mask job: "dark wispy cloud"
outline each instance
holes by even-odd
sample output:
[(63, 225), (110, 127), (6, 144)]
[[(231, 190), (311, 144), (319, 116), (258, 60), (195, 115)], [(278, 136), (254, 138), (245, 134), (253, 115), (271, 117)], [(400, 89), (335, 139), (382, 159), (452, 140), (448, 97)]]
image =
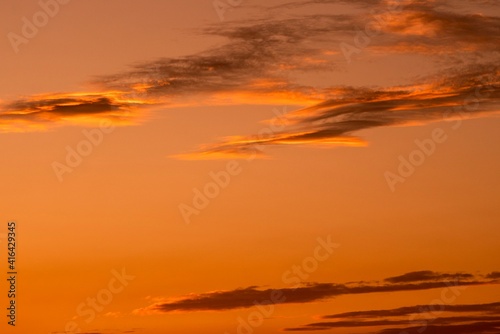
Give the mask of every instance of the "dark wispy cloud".
[(403, 283), (425, 281), (433, 281), (447, 279), (455, 279), (459, 278), (466, 279), (470, 279), (474, 277), (474, 275), (466, 273), (461, 274), (461, 273), (450, 274), (446, 273), (439, 273), (431, 271), (417, 271), (408, 273), (398, 276), (387, 278), (384, 280), (391, 283)]
[(391, 282), (387, 280), (369, 284), (364, 282), (340, 284), (332, 283), (309, 283), (296, 287), (291, 288), (265, 289), (255, 286), (225, 291), (218, 291), (192, 295), (178, 299), (159, 302), (142, 309), (136, 310), (136, 313), (158, 312), (163, 313), (178, 311), (190, 312), (195, 311), (215, 311), (253, 307), (257, 303), (263, 303), (270, 300), (270, 296), (277, 295), (281, 296), (275, 304), (307, 303), (320, 301), (344, 295), (422, 290), (441, 288), (455, 289), (466, 286), (488, 284), (498, 284), (497, 280), (488, 280), (468, 274), (460, 273), (452, 274), (431, 272), (433, 277), (432, 281), (426, 280), (415, 282)]
[(493, 272), (489, 274), (486, 277), (490, 279), (500, 279), (500, 272)]
[[(382, 30), (361, 47), (369, 54), (371, 49), (383, 48), (386, 54), (405, 52), (439, 55), (440, 60), (444, 52), (455, 57), (457, 53), (464, 57), (474, 50), (482, 50), (481, 57), (486, 62), (497, 59), (500, 47), (493, 37), (500, 33), (500, 18), (483, 15), (453, 12), (452, 7), (445, 2), (411, 1), (401, 1), (396, 12), (388, 2), (375, 0), (336, 1), (292, 1), (279, 7), (309, 6), (320, 3), (325, 4), (347, 3), (366, 6), (366, 10), (356, 14), (336, 13), (325, 13), (324, 9), (319, 14), (299, 15), (291, 18), (263, 19), (233, 22), (204, 28), (202, 34), (227, 38), (227, 42), (219, 47), (188, 56), (176, 58), (163, 58), (155, 61), (136, 64), (128, 71), (114, 75), (97, 77), (94, 83), (106, 89), (116, 89), (133, 94), (138, 92), (148, 95), (162, 96), (169, 102), (175, 99), (196, 95), (214, 95), (223, 94), (238, 101), (243, 93), (259, 98), (264, 102), (271, 101), (281, 94), (297, 104), (307, 101), (320, 101), (335, 92), (340, 87), (321, 86), (304, 84), (293, 74), (324, 69), (330, 70), (340, 63), (344, 64), (345, 60), (341, 50), (341, 42), (348, 42), (359, 48), (355, 41), (356, 35), (369, 21)], [(468, 59), (463, 57), (457, 64), (453, 61), (450, 65), (457, 65)], [(353, 90), (365, 91), (363, 87), (357, 87)]]
[(336, 328), (376, 327), (381, 326), (388, 327), (403, 326), (405, 327), (389, 328), (381, 330), (376, 330), (372, 333), (400, 333), (405, 331), (409, 333), (421, 333), (430, 328), (434, 328), (433, 332), (452, 333), (454, 329), (456, 333), (478, 333), (478, 328), (487, 328), (492, 330), (496, 329), (500, 320), (500, 301), (495, 303), (477, 304), (468, 304), (448, 305), (442, 304), (420, 305), (384, 310), (374, 310), (343, 313), (323, 316), (322, 319), (334, 320), (336, 321), (324, 321), (312, 323), (303, 326), (284, 329), (287, 331), (297, 331), (324, 330)]
[(126, 92), (133, 95), (139, 93), (145, 96), (162, 97), (167, 105), (176, 101), (189, 99), (200, 98), (222, 103), (226, 100), (238, 103), (244, 101), (256, 103), (271, 103), (281, 101), (292, 101), (297, 104), (319, 101), (323, 98), (323, 89), (301, 83), (289, 78), (291, 73), (323, 69), (331, 69), (332, 65), (324, 54), (327, 34), (336, 31), (353, 30), (354, 26), (348, 16), (336, 15), (311, 15), (298, 18), (275, 20), (259, 20), (236, 24), (226, 24), (209, 27), (203, 30), (201, 34), (222, 37), (228, 41), (223, 45), (194, 55), (176, 58), (163, 58), (156, 61), (136, 64), (128, 71), (114, 75), (97, 77), (94, 82), (98, 87)]
[[(269, 78), (269, 74), (279, 75), (283, 90), (289, 92), (290, 104), (305, 104), (309, 106), (289, 114), (287, 120), (291, 125), (286, 130), (263, 135), (243, 136), (233, 136), (213, 145), (203, 145), (195, 152), (180, 157), (195, 159), (256, 156), (267, 145), (363, 145), (364, 141), (353, 136), (358, 131), (377, 127), (418, 125), (454, 117), (466, 118), (487, 116), (500, 112), (500, 73), (498, 65), (500, 46), (493, 37), (500, 33), (500, 18), (484, 14), (453, 12), (456, 3), (441, 1), (402, 1), (397, 12), (391, 11), (386, 1), (357, 1), (358, 5), (373, 5), (379, 14), (333, 15), (322, 14), (311, 17), (276, 21), (246, 26), (232, 26), (216, 29), (211, 32), (230, 38), (232, 42), (258, 39), (264, 42), (261, 47), (269, 51), (280, 45), (272, 57), (261, 60), (262, 67), (255, 74)], [(355, 55), (361, 52), (367, 56), (379, 54), (407, 53), (420, 54), (435, 60), (442, 69), (434, 75), (418, 79), (408, 85), (376, 88), (335, 86), (303, 86), (295, 84), (289, 77), (291, 73), (316, 69), (346, 61), (341, 51), (325, 62), (325, 51), (338, 51), (342, 43), (356, 49)], [(380, 31), (359, 46), (354, 38), (367, 22), (373, 23)], [(305, 1), (283, 5), (288, 7), (335, 3), (340, 1)], [(279, 37), (280, 44), (273, 45), (265, 42)], [(265, 90), (256, 94), (267, 101)], [(308, 22), (312, 17), (317, 24), (312, 25)], [(286, 71), (277, 71), (276, 64)], [(276, 87), (266, 86), (274, 91)], [(309, 96), (309, 104), (304, 96)], [(291, 37), (293, 44), (288, 43)]]
[(189, 155), (200, 158), (235, 156), (247, 157), (269, 145), (302, 145), (306, 144), (325, 145), (362, 145), (362, 140), (352, 136), (356, 131), (385, 126), (407, 126), (457, 118), (464, 119), (489, 115), (500, 111), (500, 91), (499, 70), (496, 65), (491, 65), (474, 66), (457, 75), (432, 84), (407, 87), (395, 87), (389, 90), (341, 88), (336, 90), (336, 98), (327, 100), (316, 105), (290, 113), (286, 118), (289, 125), (286, 130), (273, 133), (266, 133), (258, 136), (234, 137), (216, 144), (203, 146), (199, 151)]
[[(384, 317), (407, 316), (413, 314), (423, 313), (423, 310), (428, 310), (430, 305), (416, 305), (418, 306), (404, 307), (386, 310), (376, 310), (364, 311), (348, 312), (329, 315), (322, 316), (323, 319), (328, 319), (369, 318)], [(500, 302), (494, 302), (496, 303), (478, 304), (446, 305), (444, 309), (448, 312), (461, 312), (465, 313), (474, 312), (500, 313)], [(438, 307), (439, 310), (442, 307)]]
[(104, 120), (108, 120), (118, 124), (130, 124), (138, 118), (138, 110), (146, 105), (151, 104), (145, 101), (133, 100), (119, 95), (113, 92), (107, 93), (58, 94), (45, 95), (23, 98), (1, 105), (0, 118), (0, 132), (25, 131), (35, 129), (45, 129), (47, 126), (64, 123), (84, 124), (93, 123)]
[[(414, 334), (421, 333), (444, 334), (476, 334), (480, 333), (485, 334), (489, 333), (496, 334), (500, 333), (500, 317), (484, 317), (478, 316), (474, 317), (454, 317), (440, 318), (432, 320), (433, 324), (429, 325), (422, 320), (420, 325), (414, 326), (408, 326), (409, 320), (395, 320), (397, 321), (384, 320), (361, 322), (344, 322), (338, 325), (327, 323), (320, 323), (307, 325), (303, 327), (286, 328), (285, 331), (313, 331), (330, 330), (334, 328), (353, 327), (397, 326), (408, 325), (404, 327), (387, 328), (382, 330), (374, 330), (368, 333), (381, 334), (399, 334), (403, 333)], [(463, 324), (460, 322), (468, 322)]]
[(481, 321), (473, 323), (463, 324), (434, 325), (422, 326), (416, 326), (404, 328), (392, 328), (379, 331), (378, 334), (399, 334), (406, 331), (408, 334), (419, 333), (425, 331), (426, 334), (455, 334), (459, 333), (464, 334), (475, 334), (479, 333), (484, 334), (496, 334), (500, 333), (500, 322), (497, 317), (496, 321)]
[[(361, 130), (377, 127), (415, 125), (440, 120), (452, 110), (460, 117), (484, 117), (499, 111), (499, 61), (500, 45), (495, 37), (500, 33), (500, 17), (493, 15), (485, 1), (460, 1), (312, 0), (290, 2), (263, 10), (262, 18), (227, 22), (202, 29), (201, 34), (223, 38), (224, 42), (205, 51), (176, 58), (165, 58), (134, 64), (129, 70), (113, 75), (95, 77), (92, 81), (97, 93), (56, 94), (24, 98), (0, 105), (0, 130), (13, 131), (43, 127), (86, 119), (111, 118), (134, 123), (145, 116), (143, 106), (160, 105), (166, 108), (199, 104), (272, 104), (305, 106), (286, 117), (289, 125), (285, 130), (261, 136), (234, 136), (213, 145), (203, 145), (197, 150), (182, 157), (198, 159), (255, 155), (256, 151), (267, 145), (363, 145), (363, 141), (354, 135)], [(377, 88), (360, 86), (350, 87), (327, 82), (314, 82), (303, 77), (325, 71), (346, 70), (346, 58), (366, 59), (403, 53), (423, 56), (435, 61), (439, 69), (435, 75), (417, 79), (404, 85)], [(355, 37), (369, 25), (373, 34), (368, 39)], [(348, 56), (342, 45), (349, 45), (356, 51)], [(338, 3), (356, 10), (338, 11)]]

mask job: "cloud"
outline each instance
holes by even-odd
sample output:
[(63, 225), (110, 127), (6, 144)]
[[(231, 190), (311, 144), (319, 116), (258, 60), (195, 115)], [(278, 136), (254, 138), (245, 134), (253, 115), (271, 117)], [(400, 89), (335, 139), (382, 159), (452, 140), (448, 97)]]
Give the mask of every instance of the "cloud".
[(336, 98), (326, 100), (318, 104), (291, 113), (285, 117), (290, 126), (283, 131), (262, 134), (258, 136), (236, 137), (211, 145), (205, 145), (190, 155), (195, 158), (234, 156), (246, 157), (263, 150), (264, 146), (277, 145), (362, 145), (363, 141), (352, 134), (367, 129), (386, 126), (410, 126), (456, 118), (465, 119), (495, 114), (500, 112), (500, 91), (499, 68), (493, 64), (472, 66), (453, 76), (435, 79), (434, 83), (408, 87), (395, 87), (386, 90), (358, 89), (347, 87), (335, 89)]
[(412, 272), (404, 274), (404, 275), (387, 278), (384, 280), (391, 283), (403, 283), (410, 282), (429, 281), (442, 280), (442, 279), (459, 278), (467, 279), (475, 277), (471, 274), (466, 273), (462, 274), (459, 273), (455, 274), (438, 273), (431, 271), (415, 271), (417, 272)]
[[(416, 326), (388, 328), (381, 330), (375, 330), (369, 333), (385, 334), (418, 333), (422, 332), (436, 334), (454, 334), (458, 333), (462, 334), (493, 333), (497, 334), (499, 331), (500, 321), (500, 317), (478, 317), (465, 317), (461, 318), (457, 317), (439, 318), (431, 321), (437, 324), (428, 325), (426, 321), (421, 321), (421, 325)], [(308, 331), (331, 330), (332, 328), (353, 327), (393, 326), (408, 325), (409, 321), (407, 320), (390, 321), (386, 320), (375, 321), (347, 324), (341, 324), (338, 326), (328, 323), (322, 323), (307, 325), (303, 327), (286, 328), (285, 331)], [(457, 324), (461, 322), (468, 322), (470, 323)], [(477, 320), (477, 322), (469, 322)]]
[(459, 329), (465, 329), (464, 333), (477, 333), (478, 328), (485, 324), (488, 329), (494, 329), (500, 320), (500, 302), (481, 304), (446, 305), (441, 304), (419, 305), (386, 310), (376, 310), (352, 312), (323, 316), (322, 319), (333, 319), (337, 321), (326, 321), (311, 323), (303, 326), (284, 329), (287, 331), (296, 331), (325, 330), (335, 328), (349, 328), (382, 326), (391, 327), (403, 325), (408, 328), (389, 328), (375, 332), (380, 334), (387, 333), (400, 333), (406, 331), (409, 333), (421, 333), (424, 329), (433, 328), (437, 332), (441, 331), (444, 333), (452, 332), (453, 329), (462, 334)]
[(433, 281), (407, 282), (397, 283), (386, 281), (368, 284), (362, 282), (341, 284), (331, 283), (310, 283), (292, 288), (264, 289), (254, 286), (225, 291), (217, 291), (192, 295), (173, 300), (160, 301), (145, 308), (136, 310), (135, 313), (147, 313), (154, 312), (165, 313), (177, 311), (189, 312), (198, 311), (217, 311), (253, 307), (257, 303), (263, 303), (270, 300), (270, 296), (275, 295), (284, 296), (281, 301), (275, 303), (305, 303), (316, 302), (344, 295), (423, 290), (449, 287), (450, 289), (462, 286), (489, 284), (498, 284), (494, 281), (487, 281), (462, 273), (453, 274), (435, 273)]
[[(456, 117), (486, 117), (499, 111), (499, 45), (494, 37), (500, 32), (500, 18), (485, 10), (489, 4), (466, 1), (412, 1), (358, 0), (354, 1), (304, 0), (261, 9), (261, 17), (208, 26), (199, 33), (205, 36), (223, 38), (223, 43), (195, 54), (136, 63), (127, 70), (113, 75), (96, 76), (91, 82), (96, 91), (28, 97), (0, 105), (0, 131), (22, 131), (42, 129), (54, 124), (58, 125), (105, 118), (132, 125), (146, 118), (146, 108), (161, 105), (163, 109), (195, 105), (253, 104), (294, 105), (302, 108), (290, 113), (287, 118), (290, 126), (282, 131), (252, 136), (233, 135), (217, 143), (201, 145), (197, 151), (180, 156), (191, 159), (247, 157), (260, 152), (265, 146), (302, 145), (366, 145), (365, 141), (355, 136), (358, 131), (379, 127), (416, 125), (441, 120), (453, 110)], [(342, 42), (356, 49), (355, 55), (365, 59), (404, 54), (419, 55), (435, 61), (439, 70), (435, 75), (424, 78), (415, 78), (405, 85), (384, 87), (346, 86), (304, 78), (322, 73), (349, 70)], [(366, 32), (367, 24), (374, 29), (371, 36), (359, 38), (360, 30)], [(339, 4), (352, 10), (338, 11)]]
[[(495, 334), (499, 333), (500, 322), (497, 317), (496, 321), (484, 321), (468, 324), (452, 324), (437, 326), (433, 325), (425, 326), (425, 334), (454, 334), (458, 333), (465, 334), (474, 334), (479, 333), (486, 334), (490, 333)], [(423, 326), (413, 326), (415, 327), (399, 328), (395, 328), (382, 330), (377, 334), (399, 334), (405, 331), (409, 333), (419, 333), (419, 331), (422, 331)]]
[(323, 54), (327, 35), (332, 32), (354, 29), (349, 17), (342, 15), (312, 15), (289, 19), (259, 20), (212, 26), (208, 27), (202, 31), (203, 35), (215, 36), (225, 38), (227, 42), (220, 46), (192, 55), (176, 58), (163, 58), (150, 62), (136, 64), (128, 71), (113, 75), (96, 77), (93, 83), (98, 87), (135, 94), (139, 91), (144, 95), (163, 99), (167, 105), (176, 101), (190, 101), (218, 103), (280, 103), (284, 101), (299, 104), (317, 102), (323, 98), (322, 89), (295, 81), (289, 78), (292, 73), (332, 69), (327, 56)]
[(500, 279), (500, 272), (493, 272), (489, 274), (486, 277), (490, 279)]
[[(418, 305), (414, 306), (397, 308), (388, 310), (376, 310), (364, 311), (348, 312), (336, 314), (322, 316), (322, 319), (368, 318), (385, 317), (405, 316), (413, 314), (417, 314), (429, 309), (429, 305)], [(500, 312), (500, 302), (494, 302), (496, 303), (479, 304), (447, 305), (445, 307), (446, 312), (462, 312), (466, 313), (471, 312), (487, 312), (496, 313)]]
[[(256, 103), (252, 98), (259, 98), (258, 103), (276, 103), (280, 98), (294, 104), (318, 102), (329, 96), (328, 92), (338, 87), (333, 87), (301, 83), (296, 75), (305, 72), (314, 72), (336, 68), (336, 63), (346, 63), (339, 46), (346, 40), (360, 47), (355, 41), (356, 34), (369, 22), (378, 24), (384, 30), (370, 39), (365, 51), (370, 53), (372, 47), (378, 53), (382, 50), (387, 54), (405, 52), (429, 54), (442, 58), (443, 52), (452, 56), (474, 54), (473, 50), (480, 50), (484, 61), (498, 60), (499, 46), (492, 37), (500, 33), (500, 18), (483, 15), (454, 12), (452, 7), (445, 2), (436, 3), (419, 1), (401, 1), (397, 13), (387, 1), (360, 0), (356, 1), (306, 1), (292, 2), (269, 9), (279, 11), (285, 8), (318, 4), (336, 4), (341, 3), (359, 5), (366, 8), (358, 14), (338, 13), (332, 14), (319, 9), (316, 13), (291, 18), (259, 19), (230, 22), (205, 28), (201, 34), (226, 38), (226, 44), (195, 54), (177, 58), (166, 58), (135, 64), (130, 70), (113, 75), (97, 77), (94, 81), (96, 85), (108, 89), (114, 89), (132, 94), (139, 92), (147, 95), (160, 96), (168, 102), (178, 99), (200, 96), (220, 102), (225, 99), (238, 103), (245, 101)], [(427, 29), (433, 29), (427, 34), (421, 34)], [(336, 54), (338, 58), (332, 58), (332, 54)], [(355, 88), (363, 91), (364, 87)]]
[(451, 55), (461, 53), (483, 51), (498, 57), (496, 53), (500, 50), (500, 46), (491, 38), (500, 32), (500, 18), (482, 13), (467, 13), (456, 11), (456, 8), (467, 8), (464, 1), (451, 2), (447, 1), (406, 1), (406, 5), (401, 6), (399, 15), (391, 15), (390, 11), (380, 14), (376, 20), (384, 33), (383, 37), (374, 41), (373, 47), (380, 48), (387, 52), (398, 50), (408, 52), (414, 51), (432, 55)]
[[(396, 52), (416, 52), (431, 55), (449, 55), (456, 54), (458, 49), (463, 53), (481, 50), (489, 52), (498, 52), (500, 47), (491, 36), (497, 36), (500, 31), (500, 17), (487, 15), (493, 12), (485, 5), (492, 4), (488, 2), (466, 1), (438, 1), (402, 0), (391, 1), (375, 0), (358, 0), (354, 1), (332, 0), (311, 0), (286, 3), (272, 8), (277, 11), (281, 11), (285, 9), (311, 7), (318, 5), (331, 5), (349, 5), (363, 9), (356, 14), (348, 15), (345, 20), (346, 24), (342, 28), (331, 31), (333, 39), (338, 42), (345, 42), (356, 48), (366, 48), (370, 51), (378, 50), (388, 54)], [(471, 4), (481, 5), (480, 9), (472, 9)], [(359, 39), (354, 39), (358, 33)], [(365, 34), (359, 35), (360, 30)]]
[(114, 92), (107, 93), (91, 93), (59, 94), (32, 96), (0, 105), (0, 132), (25, 131), (31, 129), (44, 129), (49, 126), (65, 123), (81, 124), (96, 123), (105, 119), (112, 121), (117, 124), (130, 124), (138, 117), (137, 112), (148, 103), (144, 101), (134, 100), (125, 98)]

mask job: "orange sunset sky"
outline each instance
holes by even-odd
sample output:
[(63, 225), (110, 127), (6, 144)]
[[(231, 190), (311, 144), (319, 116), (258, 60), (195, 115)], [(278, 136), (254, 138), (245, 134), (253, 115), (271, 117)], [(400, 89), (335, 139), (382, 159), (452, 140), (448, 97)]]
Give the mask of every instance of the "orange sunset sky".
[[(496, 0), (244, 0), (4, 0), (0, 2), (0, 72), (0, 211), (1, 333), (36, 334), (165, 334), (248, 334), (259, 333), (500, 334), (500, 162), (499, 153), (500, 133), (500, 2)], [(16, 221), (16, 325), (9, 324), (8, 225)]]

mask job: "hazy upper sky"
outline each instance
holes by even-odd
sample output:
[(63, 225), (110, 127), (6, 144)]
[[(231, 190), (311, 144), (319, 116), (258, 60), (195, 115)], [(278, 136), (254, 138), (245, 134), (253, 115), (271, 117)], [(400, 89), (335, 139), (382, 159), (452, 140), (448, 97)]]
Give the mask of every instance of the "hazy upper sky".
[[(414, 0), (170, 0), (85, 0), (5, 0), (0, 3), (2, 36), (0, 51), (0, 146), (2, 246), (6, 244), (7, 221), (18, 222), (18, 315), (15, 327), (0, 323), (0, 332), (12, 333), (162, 334), (167, 333), (276, 333), (281, 331), (396, 334), (500, 333), (499, 199), (500, 85), (500, 4), (495, 0), (424, 1)], [(2, 307), (8, 307), (7, 293), (2, 293)], [(0, 257), (7, 264), (6, 245)]]

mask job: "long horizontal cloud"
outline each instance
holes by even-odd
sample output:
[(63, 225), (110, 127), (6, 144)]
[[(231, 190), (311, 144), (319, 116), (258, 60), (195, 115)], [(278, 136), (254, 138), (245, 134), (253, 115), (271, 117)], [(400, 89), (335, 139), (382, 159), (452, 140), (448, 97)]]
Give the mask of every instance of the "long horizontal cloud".
[(493, 272), (489, 274), (487, 276), (488, 279), (500, 279), (500, 272)]
[(69, 123), (93, 123), (104, 120), (108, 120), (115, 123), (130, 124), (138, 117), (138, 110), (147, 105), (151, 105), (152, 102), (135, 100), (124, 97), (115, 92), (109, 92), (107, 93), (57, 94), (35, 96), (21, 99), (3, 104), (0, 113), (0, 131), (25, 131), (31, 129), (42, 129), (49, 125), (58, 124), (62, 122)]
[[(466, 317), (445, 317), (434, 319), (426, 320), (420, 320), (420, 325), (414, 326), (408, 326), (409, 320), (377, 320), (361, 322), (351, 321), (343, 321), (335, 323), (316, 323), (307, 325), (303, 327), (287, 328), (284, 331), (313, 331), (330, 330), (334, 328), (358, 327), (393, 326), (398, 326), (407, 325), (404, 327), (398, 327), (372, 331), (371, 333), (383, 334), (418, 333), (422, 332), (440, 334), (458, 334), (497, 333), (499, 332), (500, 320), (499, 316), (470, 316)], [(428, 325), (427, 322), (432, 322), (432, 325)]]
[(391, 283), (386, 280), (375, 284), (355, 283), (344, 284), (328, 283), (311, 283), (292, 288), (264, 289), (255, 286), (226, 291), (218, 291), (189, 296), (175, 300), (156, 303), (143, 309), (136, 310), (137, 313), (148, 312), (156, 312), (165, 313), (177, 311), (191, 312), (196, 311), (217, 311), (253, 307), (257, 303), (269, 303), (271, 296), (275, 295), (282, 296), (273, 303), (279, 304), (316, 302), (335, 297), (345, 295), (404, 291), (423, 290), (440, 288), (488, 284), (499, 284), (499, 280), (492, 280), (461, 273), (451, 274), (433, 273), (434, 279), (415, 282)]
[[(466, 279), (473, 279), (474, 275), (467, 273), (457, 273), (453, 274), (443, 273), (439, 273), (431, 271), (417, 271), (408, 273), (398, 276), (386, 278), (385, 281), (392, 283), (406, 283), (410, 282), (433, 281), (447, 279), (459, 279), (457, 278)], [(493, 278), (492, 276), (488, 278)]]
[(381, 333), (400, 333), (406, 331), (409, 333), (421, 333), (424, 329), (432, 328), (439, 333), (440, 329), (443, 333), (453, 332), (452, 328), (461, 334), (460, 328), (465, 331), (462, 333), (477, 333), (478, 328), (487, 328), (491, 330), (495, 329), (500, 321), (500, 301), (495, 303), (479, 304), (470, 304), (448, 305), (439, 304), (421, 305), (384, 310), (375, 310), (343, 313), (324, 316), (321, 318), (337, 321), (325, 321), (312, 323), (299, 327), (287, 328), (286, 331), (299, 331), (322, 330), (337, 328), (347, 328), (385, 326), (385, 327), (404, 326), (408, 328), (390, 328), (376, 332)]
[[(403, 316), (408, 316), (408, 315), (421, 313), (425, 310), (429, 309), (429, 305), (416, 305), (418, 306), (395, 308), (397, 309), (383, 310), (360, 311), (354, 312), (348, 312), (323, 316), (322, 319), (327, 319), (366, 318), (386, 317)], [(500, 302), (493, 303), (481, 304), (447, 305), (445, 307), (446, 312), (461, 312), (465, 313), (474, 312), (486, 312), (494, 314), (500, 312)]]
[(455, 334), (459, 333), (464, 334), (474, 334), (478, 333), (487, 334), (495, 334), (499, 333), (500, 323), (497, 317), (496, 321), (481, 321), (473, 323), (463, 324), (432, 325), (426, 326), (416, 326), (404, 328), (394, 328), (382, 330), (376, 334), (399, 334), (406, 331), (408, 333), (418, 333), (422, 332), (425, 327), (425, 334)]

